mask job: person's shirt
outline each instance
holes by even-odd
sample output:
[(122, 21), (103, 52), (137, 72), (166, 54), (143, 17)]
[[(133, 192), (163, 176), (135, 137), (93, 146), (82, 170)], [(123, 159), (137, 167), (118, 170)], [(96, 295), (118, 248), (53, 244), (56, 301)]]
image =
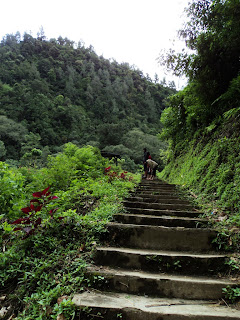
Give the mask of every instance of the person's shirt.
[(153, 169), (158, 166), (158, 163), (152, 160), (153, 159), (149, 159), (146, 161), (150, 168)]
[(146, 152), (148, 151), (144, 152), (143, 161), (144, 164), (148, 158), (148, 153)]

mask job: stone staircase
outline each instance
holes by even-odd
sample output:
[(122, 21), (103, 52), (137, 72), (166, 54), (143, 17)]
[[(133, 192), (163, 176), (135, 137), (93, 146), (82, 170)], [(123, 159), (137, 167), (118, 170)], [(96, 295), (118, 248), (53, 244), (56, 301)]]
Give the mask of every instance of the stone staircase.
[(229, 319), (233, 320), (240, 319), (240, 311), (221, 305), (218, 301), (223, 301), (222, 288), (229, 286), (233, 286), (237, 283), (218, 275), (224, 273), (226, 269), (226, 255), (215, 252), (212, 242), (215, 236), (215, 231), (204, 228), (205, 220), (198, 217), (199, 213), (187, 201), (179, 198), (175, 186), (157, 180), (151, 181), (144, 180), (133, 194), (124, 203), (127, 213), (115, 215), (115, 221), (108, 225), (108, 239), (105, 239), (105, 246), (97, 247), (94, 259), (95, 264), (88, 268), (89, 277), (103, 279), (95, 288), (97, 289), (74, 295), (73, 302), (81, 308), (87, 308), (88, 312), (83, 312), (80, 319), (93, 319), (100, 318), (105, 319), (148, 320), (180, 320), (191, 319), (198, 320)]

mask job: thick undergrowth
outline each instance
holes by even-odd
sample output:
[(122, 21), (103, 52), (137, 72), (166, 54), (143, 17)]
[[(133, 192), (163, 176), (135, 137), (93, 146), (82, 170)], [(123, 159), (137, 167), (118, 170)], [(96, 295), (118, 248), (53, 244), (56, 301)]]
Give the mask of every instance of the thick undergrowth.
[(240, 138), (235, 134), (230, 134), (226, 124), (213, 133), (196, 138), (189, 141), (176, 157), (172, 156), (162, 172), (158, 176), (171, 183), (175, 183), (181, 186), (181, 188), (188, 192), (193, 201), (199, 206), (204, 213), (204, 215), (209, 221), (209, 225), (218, 230), (218, 237), (216, 240), (218, 247), (223, 250), (239, 252), (240, 248), (239, 240), (240, 220), (239, 212), (240, 210), (240, 200), (239, 196), (240, 190), (240, 161), (239, 148)]
[(140, 178), (139, 174), (134, 175), (122, 170), (120, 164), (117, 166), (102, 157), (98, 149), (89, 146), (80, 148), (70, 143), (66, 145), (63, 152), (49, 158), (47, 167), (42, 169), (32, 168), (18, 168), (10, 167), (4, 163), (0, 163), (1, 169), (1, 191), (0, 206), (4, 209), (0, 217), (1, 221), (0, 283), (0, 298), (1, 302), (0, 315), (3, 319), (31, 320), (36, 319), (73, 319), (75, 315), (75, 308), (71, 301), (71, 294), (85, 290), (96, 281), (105, 281), (99, 276), (89, 278), (85, 274), (86, 266), (91, 260), (91, 253), (101, 237), (106, 233), (106, 223), (111, 220), (114, 214), (122, 210), (121, 200), (133, 189)]

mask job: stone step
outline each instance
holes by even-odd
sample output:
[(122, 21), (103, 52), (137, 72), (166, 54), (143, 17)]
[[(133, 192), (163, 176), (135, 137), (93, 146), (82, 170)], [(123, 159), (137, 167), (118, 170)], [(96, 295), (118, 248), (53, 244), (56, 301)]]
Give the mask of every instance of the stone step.
[(144, 187), (145, 188), (139, 187), (136, 189), (136, 192), (142, 193), (140, 192), (151, 192), (156, 194), (157, 193), (164, 193), (168, 194), (170, 193), (175, 194), (179, 194), (179, 191), (175, 188), (168, 188), (156, 187), (152, 187), (150, 186), (146, 188)]
[(130, 201), (126, 200), (122, 202), (126, 208), (133, 207), (141, 208), (145, 209), (149, 209), (168, 210), (192, 210), (193, 208), (193, 206), (192, 205), (184, 204), (177, 204), (159, 203), (150, 203), (135, 201)]
[(177, 186), (174, 184), (167, 183), (163, 181), (158, 179), (152, 180), (142, 179), (144, 180), (142, 180), (140, 185), (142, 186), (143, 184), (143, 186), (152, 185), (162, 185), (167, 187), (170, 186)]
[(104, 267), (90, 266), (87, 271), (87, 276), (94, 279), (98, 276), (100, 281), (95, 283), (97, 289), (102, 288), (100, 290), (120, 292), (127, 294), (136, 294), (166, 298), (190, 299), (211, 300), (215, 300), (223, 298), (222, 288), (235, 285), (231, 280), (216, 279), (205, 277), (198, 277), (188, 276), (172, 275), (160, 273), (152, 273), (141, 271), (135, 271), (119, 269), (112, 269), (108, 267)]
[(79, 319), (83, 320), (90, 319), (89, 316), (93, 319), (101, 318), (107, 320), (121, 319), (124, 320), (240, 320), (240, 311), (224, 306), (219, 305), (216, 301), (211, 301), (193, 300), (152, 298), (144, 296), (116, 293), (89, 291), (79, 294), (75, 294), (72, 301), (78, 309), (81, 309)]
[(189, 253), (187, 252), (182, 252), (162, 251), (124, 248), (110, 247), (97, 247), (94, 256), (95, 264), (126, 269), (134, 269), (152, 272), (165, 272), (184, 275), (211, 275), (221, 273), (226, 273), (229, 269), (225, 263), (227, 258), (227, 255)]
[(136, 188), (135, 192), (140, 192), (138, 193), (145, 192), (151, 192), (156, 194), (157, 193), (163, 193), (170, 194), (168, 193), (177, 194), (179, 193), (177, 189), (173, 187), (165, 188), (157, 186), (154, 187), (150, 186), (148, 187), (140, 187)]
[(141, 180), (141, 184), (160, 184), (171, 185), (171, 184), (166, 182), (163, 180), (156, 178), (158, 179), (151, 180), (143, 179)]
[(186, 201), (188, 200), (179, 198), (179, 195), (171, 195), (173, 196), (166, 195), (168, 196), (159, 194), (144, 193), (138, 194), (140, 193), (132, 193), (131, 195), (132, 197), (136, 197), (144, 199), (146, 198), (149, 199), (155, 199), (153, 200), (160, 199), (166, 199), (177, 200), (178, 199)]
[(170, 227), (180, 227), (191, 228), (202, 227), (206, 226), (207, 222), (207, 220), (198, 218), (183, 217), (165, 216), (160, 216), (140, 214), (133, 214), (126, 213), (122, 214), (115, 214), (114, 217), (114, 221), (118, 222), (119, 223), (129, 224), (146, 225), (165, 226)]
[(149, 195), (157, 195), (171, 197), (179, 197), (179, 193), (177, 191), (173, 191), (169, 190), (170, 191), (164, 190), (157, 191), (155, 190), (147, 190), (144, 189), (140, 190), (136, 190), (131, 194), (136, 194), (140, 196)]
[(114, 246), (115, 242), (119, 246), (126, 246), (134, 248), (151, 249), (156, 250), (187, 251), (204, 252), (212, 250), (214, 247), (212, 241), (216, 236), (216, 231), (201, 228), (197, 229), (178, 227), (170, 227), (156, 226), (144, 225), (124, 224), (111, 222), (107, 225), (108, 233), (104, 236), (106, 241)]
[(188, 202), (190, 201), (180, 199), (178, 198), (171, 198), (163, 197), (165, 198), (153, 196), (154, 197), (144, 197), (144, 198), (140, 196), (134, 196), (127, 198), (126, 201), (134, 202), (149, 203), (153, 203), (170, 204), (177, 204), (188, 205), (192, 207), (192, 205)]
[(141, 183), (138, 186), (138, 188), (146, 188), (144, 189), (151, 188), (160, 188), (171, 189), (175, 188), (175, 190), (177, 186), (174, 184), (162, 183), (158, 181), (145, 181)]
[(175, 184), (165, 183), (160, 183), (156, 181), (157, 182), (148, 181), (150, 182), (145, 183), (141, 183), (136, 187), (139, 188), (146, 189), (150, 188), (154, 189), (154, 188), (171, 189), (177, 189), (177, 186)]
[(149, 209), (145, 209), (136, 207), (127, 207), (126, 209), (128, 213), (135, 214), (153, 215), (157, 216), (161, 216), (163, 215), (167, 216), (184, 217), (190, 217), (192, 218), (197, 217), (202, 213), (198, 211), (192, 211), (174, 210), (165, 210)]

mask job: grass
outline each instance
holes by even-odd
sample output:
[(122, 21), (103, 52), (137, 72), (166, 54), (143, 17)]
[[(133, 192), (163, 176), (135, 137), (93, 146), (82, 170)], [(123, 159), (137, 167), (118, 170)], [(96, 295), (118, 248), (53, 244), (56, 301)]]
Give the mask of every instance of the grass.
[[(7, 204), (5, 213), (0, 216), (1, 247), (0, 258), (0, 294), (3, 311), (6, 310), (3, 319), (14, 318), (18, 320), (37, 320), (60, 319), (73, 319), (76, 312), (75, 308), (70, 299), (74, 293), (83, 291), (90, 287), (97, 281), (105, 281), (99, 276), (89, 278), (86, 274), (86, 266), (91, 262), (92, 252), (102, 236), (106, 231), (106, 223), (111, 220), (114, 214), (122, 211), (122, 201), (141, 179), (139, 174), (122, 173), (121, 166), (116, 167), (101, 157), (97, 150), (88, 147), (80, 152), (77, 147), (70, 145), (65, 152), (52, 159), (48, 168), (39, 169), (27, 168), (12, 168), (2, 163), (4, 169), (2, 173), (6, 187), (6, 193), (2, 192), (2, 200)], [(57, 198), (52, 200), (41, 210), (36, 212), (37, 217), (42, 219), (34, 233), (27, 236), (25, 230), (14, 231), (15, 225), (10, 225), (13, 220), (25, 215), (19, 208), (28, 206), (32, 198), (31, 193), (38, 191), (47, 187), (51, 183), (51, 190)], [(53, 208), (57, 208), (53, 216), (48, 214)], [(62, 169), (66, 166), (70, 169), (67, 173)], [(111, 166), (107, 174), (103, 169)], [(84, 160), (78, 157), (84, 155)], [(64, 162), (59, 161), (64, 157)], [(61, 179), (57, 180), (60, 173)], [(66, 179), (62, 178), (66, 173)], [(15, 175), (18, 179), (14, 180)]]

